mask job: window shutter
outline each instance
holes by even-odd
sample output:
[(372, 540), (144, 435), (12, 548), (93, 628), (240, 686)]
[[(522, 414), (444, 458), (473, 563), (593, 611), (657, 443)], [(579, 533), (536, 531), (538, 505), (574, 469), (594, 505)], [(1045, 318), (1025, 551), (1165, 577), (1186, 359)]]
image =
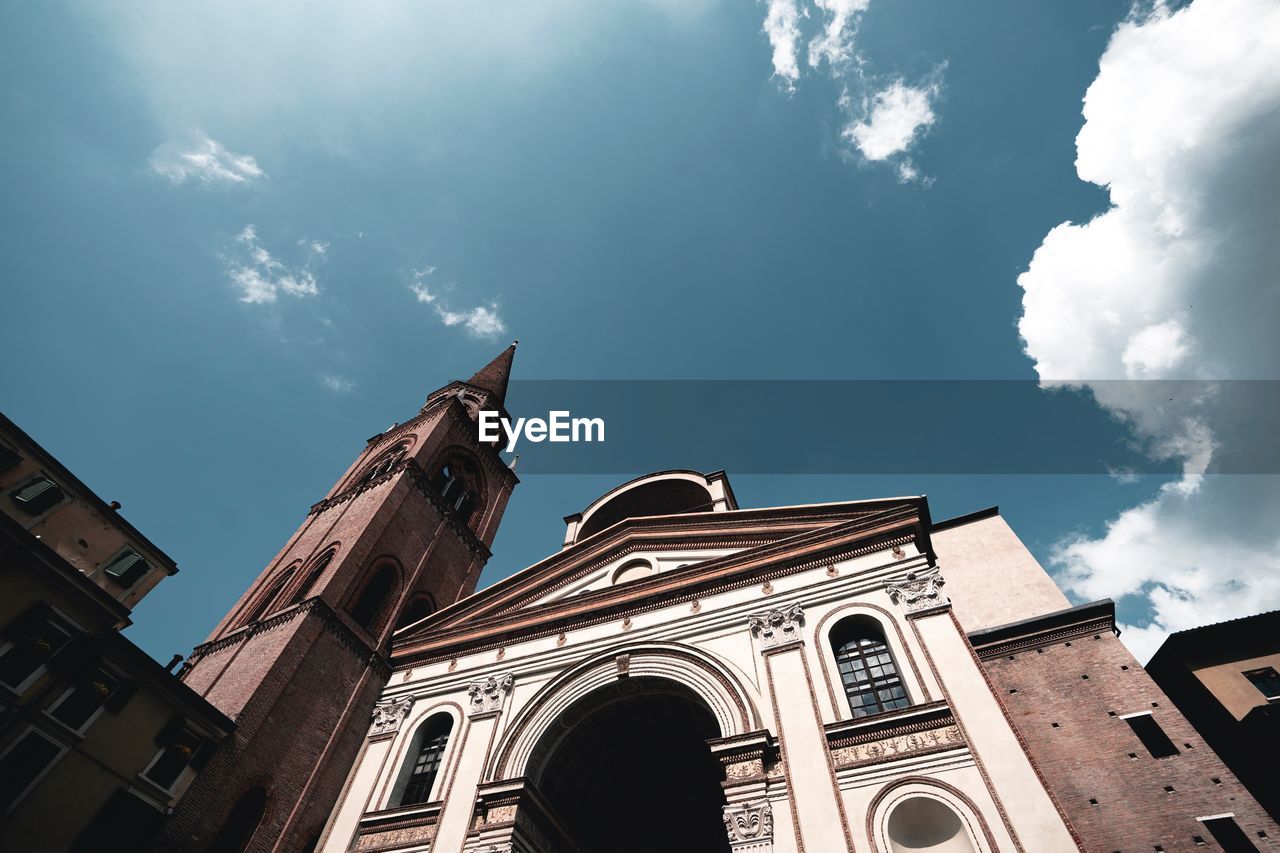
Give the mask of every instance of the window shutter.
[(34, 635), (43, 623), (54, 615), (51, 606), (39, 601), (31, 606), (18, 617), (10, 622), (4, 629), (4, 635), (15, 642), (27, 639)]
[(14, 502), (27, 513), (31, 515), (39, 515), (63, 500), (64, 494), (61, 487), (46, 477), (42, 477), (28, 483), (10, 494)]
[(197, 771), (201, 771), (206, 767), (213, 755), (216, 749), (218, 744), (210, 740), (204, 740), (194, 754), (188, 764)]
[(157, 745), (167, 748), (175, 744), (182, 739), (185, 721), (181, 716), (175, 716), (169, 720), (156, 736), (154, 740)]
[(135, 583), (149, 570), (150, 566), (142, 556), (133, 551), (129, 550), (119, 556), (104, 569), (104, 573), (113, 578), (117, 583), (126, 588), (130, 587)]
[(49, 666), (70, 678), (78, 680), (88, 677), (95, 671), (101, 659), (97, 649), (97, 642), (90, 635), (82, 633), (76, 635), (49, 659)]
[(129, 681), (121, 681), (116, 688), (107, 698), (104, 704), (104, 709), (115, 714), (121, 711), (137, 691), (137, 687), (136, 683)]

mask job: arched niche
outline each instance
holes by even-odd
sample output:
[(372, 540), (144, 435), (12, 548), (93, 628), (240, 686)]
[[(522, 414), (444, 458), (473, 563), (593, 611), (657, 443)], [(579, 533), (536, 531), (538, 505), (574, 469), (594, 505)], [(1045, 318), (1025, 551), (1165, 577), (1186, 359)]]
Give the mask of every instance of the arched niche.
[(939, 800), (929, 796), (918, 795), (908, 797), (897, 804), (890, 813), (886, 829), (891, 853), (977, 853), (961, 818), (953, 809)]

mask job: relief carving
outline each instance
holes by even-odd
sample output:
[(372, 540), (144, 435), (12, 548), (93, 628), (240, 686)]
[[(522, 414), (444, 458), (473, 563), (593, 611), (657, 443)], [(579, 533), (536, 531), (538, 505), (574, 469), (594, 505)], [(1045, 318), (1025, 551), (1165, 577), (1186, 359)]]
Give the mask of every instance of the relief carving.
[(772, 849), (773, 823), (771, 805), (766, 801), (723, 806), (723, 820), (731, 847), (735, 851), (763, 851)]
[(940, 728), (836, 748), (830, 752), (837, 767), (844, 767), (888, 761), (907, 754), (925, 751), (933, 751), (961, 745), (965, 742), (956, 724)]
[(801, 639), (800, 627), (803, 623), (803, 610), (799, 604), (792, 604), (784, 607), (772, 609), (761, 615), (753, 615), (749, 617), (748, 626), (752, 633), (759, 635), (762, 649), (769, 649), (787, 643)]
[(909, 614), (950, 604), (949, 598), (940, 591), (945, 582), (937, 566), (925, 570), (910, 572), (904, 580), (887, 583), (886, 589), (892, 600), (899, 605)]
[(497, 675), (492, 675), (484, 679), (470, 683), (468, 690), (471, 715), (487, 712), (500, 710), (504, 696), (511, 691), (513, 684), (513, 675), (509, 673)]
[(376, 704), (372, 716), (372, 724), (370, 736), (384, 735), (397, 732), (408, 713), (414, 701), (412, 695)]

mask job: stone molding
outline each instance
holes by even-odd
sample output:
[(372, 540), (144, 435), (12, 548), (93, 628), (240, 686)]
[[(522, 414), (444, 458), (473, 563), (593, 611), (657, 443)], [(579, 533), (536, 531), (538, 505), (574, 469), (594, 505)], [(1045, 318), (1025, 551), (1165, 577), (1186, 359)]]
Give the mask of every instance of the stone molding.
[(370, 737), (393, 734), (399, 731), (400, 727), (407, 716), (414, 702), (414, 696), (405, 696), (378, 703), (374, 708), (370, 733)]
[(909, 615), (946, 607), (950, 605), (950, 599), (940, 591), (945, 582), (939, 567), (935, 566), (924, 570), (908, 572), (904, 580), (888, 582), (886, 589), (891, 599)]
[(944, 701), (906, 709), (889, 715), (884, 719), (862, 719), (832, 724), (825, 727), (832, 762), (837, 769), (884, 763), (908, 756), (913, 757), (968, 746), (966, 741), (948, 705)]
[(802, 642), (801, 628), (803, 624), (803, 609), (797, 602), (783, 607), (771, 609), (764, 613), (749, 616), (748, 627), (753, 634), (759, 636), (762, 650), (767, 650), (786, 644)]
[(469, 708), (468, 714), (472, 717), (482, 714), (500, 711), (504, 697), (511, 691), (515, 679), (511, 672), (489, 676), (473, 682), (468, 686)]
[(773, 848), (773, 819), (771, 806), (766, 799), (752, 803), (730, 804), (723, 806), (723, 820), (733, 853), (769, 853)]

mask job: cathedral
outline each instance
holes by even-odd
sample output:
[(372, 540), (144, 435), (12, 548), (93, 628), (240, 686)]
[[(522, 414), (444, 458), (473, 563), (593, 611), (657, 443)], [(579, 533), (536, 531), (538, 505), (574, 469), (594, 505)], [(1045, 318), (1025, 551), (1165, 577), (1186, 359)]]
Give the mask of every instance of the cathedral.
[(1072, 606), (994, 508), (937, 521), (923, 495), (773, 507), (741, 507), (725, 472), (669, 470), (632, 479), (566, 517), (562, 549), (478, 592), (475, 587), (518, 477), (476, 429), (480, 410), (503, 414), (515, 345), (473, 376), (436, 390), (413, 417), (374, 437), (181, 670), (182, 683), (236, 724), (192, 780), (155, 842), (170, 851), (429, 851), (433, 853), (909, 853), (1026, 853), (1269, 849), (1280, 830), (1119, 641), (1110, 600)]

